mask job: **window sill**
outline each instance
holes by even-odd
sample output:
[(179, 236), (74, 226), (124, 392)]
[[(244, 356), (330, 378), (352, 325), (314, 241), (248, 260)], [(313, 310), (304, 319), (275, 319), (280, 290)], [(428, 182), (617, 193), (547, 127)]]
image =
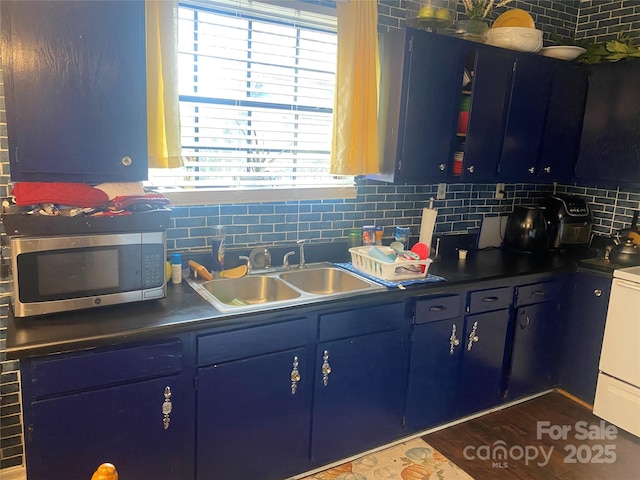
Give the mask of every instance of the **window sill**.
[(219, 204), (261, 203), (268, 202), (281, 202), (334, 199), (352, 199), (356, 197), (355, 185), (349, 186), (316, 187), (294, 188), (245, 189), (230, 189), (165, 190), (161, 191), (171, 202), (172, 206), (185, 206)]

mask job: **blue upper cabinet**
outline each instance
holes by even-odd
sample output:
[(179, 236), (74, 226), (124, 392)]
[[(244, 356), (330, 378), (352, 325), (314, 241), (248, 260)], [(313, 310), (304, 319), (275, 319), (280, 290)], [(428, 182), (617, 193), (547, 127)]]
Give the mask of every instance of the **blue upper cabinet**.
[(590, 67), (589, 83), (579, 156), (575, 174), (577, 180), (585, 184), (595, 184), (614, 187), (619, 185), (640, 184), (640, 114), (638, 110), (640, 103), (640, 60), (632, 59), (613, 63), (596, 64)]
[(588, 72), (584, 66), (574, 63), (563, 62), (553, 71), (549, 101), (537, 171), (531, 172), (531, 178), (536, 177), (545, 182), (570, 182), (578, 155), (587, 90), (588, 80)]
[(448, 181), (450, 177), (464, 66), (464, 42), (420, 30), (408, 28), (403, 30), (395, 30), (381, 36), (380, 45), (381, 76), (379, 116), (381, 174), (370, 178), (397, 183), (431, 183)]
[(558, 63), (543, 56), (518, 54), (513, 56), (513, 74), (511, 79), (510, 100), (508, 107), (504, 132), (504, 138), (500, 158), (498, 179), (506, 182), (537, 181), (539, 154), (547, 110), (553, 72)]
[(3, 1), (1, 7), (2, 29), (2, 48), (11, 175), (12, 181), (56, 181), (98, 183), (106, 181), (139, 181), (147, 178), (145, 16), (144, 1), (27, 1)]
[[(513, 51), (415, 29), (409, 28), (383, 34), (380, 39), (381, 65), (381, 89), (379, 110), (381, 173), (370, 178), (397, 183), (413, 183), (460, 182), (483, 183), (495, 181), (518, 182), (549, 182), (568, 178), (574, 166), (576, 137), (579, 133), (584, 103), (584, 81), (581, 90), (577, 91), (572, 75), (555, 72), (569, 63), (533, 54)], [(570, 96), (564, 95), (566, 83), (572, 86)], [(573, 147), (572, 155), (564, 156), (568, 144)], [(555, 148), (559, 143), (562, 147), (558, 156)]]
[(501, 153), (508, 109), (509, 93), (514, 62), (513, 52), (507, 50), (489, 47), (475, 49), (472, 53), (472, 59), (467, 70), (472, 78), (470, 108), (467, 134), (459, 144), (458, 150), (464, 153), (463, 165), (461, 171), (461, 179), (465, 182), (489, 182), (495, 180), (497, 168)]

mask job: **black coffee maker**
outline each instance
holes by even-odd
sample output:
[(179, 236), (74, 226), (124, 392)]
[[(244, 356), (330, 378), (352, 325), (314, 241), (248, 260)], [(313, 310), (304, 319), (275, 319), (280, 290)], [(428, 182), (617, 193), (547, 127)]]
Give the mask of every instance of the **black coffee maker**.
[(556, 225), (545, 206), (524, 206), (520, 205), (515, 207), (513, 213), (509, 216), (506, 227), (504, 243), (506, 248), (514, 251), (535, 253), (549, 250), (552, 246), (556, 233)]

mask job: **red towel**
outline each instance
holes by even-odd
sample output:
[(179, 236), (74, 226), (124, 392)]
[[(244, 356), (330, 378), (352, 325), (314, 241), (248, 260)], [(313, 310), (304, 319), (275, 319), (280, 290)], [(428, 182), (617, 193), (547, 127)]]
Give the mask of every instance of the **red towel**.
[(99, 207), (105, 205), (109, 200), (107, 194), (103, 191), (82, 183), (42, 182), (19, 182), (14, 185), (12, 192), (18, 206), (26, 206), (47, 203), (76, 207)]

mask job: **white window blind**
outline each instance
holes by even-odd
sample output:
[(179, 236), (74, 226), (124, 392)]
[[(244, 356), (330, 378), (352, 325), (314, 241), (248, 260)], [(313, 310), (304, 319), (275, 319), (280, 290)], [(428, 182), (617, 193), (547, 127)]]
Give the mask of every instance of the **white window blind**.
[(150, 169), (150, 178), (154, 186), (197, 188), (268, 188), (353, 185), (353, 177), (330, 176), (329, 169), (336, 56), (335, 18), (283, 7), (253, 2), (227, 0), (227, 3), (181, 3), (179, 9), (179, 81), (182, 151), (185, 164), (181, 169)]

